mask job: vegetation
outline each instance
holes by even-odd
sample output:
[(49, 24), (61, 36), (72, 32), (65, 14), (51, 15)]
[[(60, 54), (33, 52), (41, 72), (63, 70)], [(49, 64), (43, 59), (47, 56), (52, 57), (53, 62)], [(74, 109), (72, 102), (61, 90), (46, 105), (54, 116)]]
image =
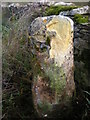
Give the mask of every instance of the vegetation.
[(82, 24), (80, 23), (88, 23), (88, 16), (84, 16), (79, 14), (75, 14), (74, 17), (74, 21), (75, 19), (76, 23)]
[(62, 11), (72, 10), (73, 9), (78, 7), (74, 6), (50, 6), (50, 7), (46, 9), (45, 15), (57, 15)]
[[(21, 119), (25, 120), (27, 118), (32, 118), (36, 116), (36, 119), (38, 116), (33, 106), (32, 97), (31, 87), (32, 83), (33, 75), (34, 74), (37, 76), (40, 72), (40, 66), (38, 62), (34, 51), (32, 51), (36, 49), (34, 49), (34, 45), (32, 49), (31, 40), (28, 34), (28, 27), (30, 24), (31, 20), (29, 18), (31, 14), (28, 13), (28, 17), (26, 11), (23, 16), (22, 16), (16, 20), (15, 13), (13, 17), (13, 14), (11, 10), (10, 12), (7, 8), (3, 8), (6, 10), (3, 10), (3, 18), (1, 19), (5, 19), (2, 24), (2, 33), (3, 31), (2, 40), (2, 44), (3, 50), (2, 57), (3, 59), (2, 64), (3, 70), (2, 68), (3, 80), (3, 91), (6, 91), (4, 92), (3, 93), (3, 97), (2, 103), (3, 105), (2, 109), (3, 115), (3, 119), (9, 120), (16, 119)], [(6, 17), (6, 13), (8, 15), (8, 13), (11, 15)], [(9, 18), (13, 18), (14, 19), (9, 19)], [(5, 22), (6, 21), (8, 22)]]
[[(63, 69), (59, 67), (54, 64), (50, 64), (49, 67), (47, 65), (45, 69), (44, 67), (46, 75), (49, 77), (50, 81), (50, 86), (53, 91), (55, 91), (56, 97), (56, 99), (60, 97), (57, 97), (61, 94), (63, 89), (65, 88), (66, 82), (65, 74), (63, 70), (61, 70)], [(47, 69), (47, 70), (46, 71), (46, 69)]]
[(39, 108), (43, 113), (44, 114), (48, 113), (46, 112), (52, 110), (52, 105), (46, 101), (44, 103), (40, 102), (38, 105)]

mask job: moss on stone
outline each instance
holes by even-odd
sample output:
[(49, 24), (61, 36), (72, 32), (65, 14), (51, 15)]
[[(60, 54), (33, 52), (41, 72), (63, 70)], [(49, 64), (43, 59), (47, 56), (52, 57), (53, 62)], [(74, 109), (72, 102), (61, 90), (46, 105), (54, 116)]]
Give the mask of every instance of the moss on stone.
[(74, 17), (74, 21), (75, 19), (76, 23), (82, 24), (80, 23), (88, 23), (88, 16), (83, 17), (85, 16), (79, 14), (75, 14)]
[[(65, 74), (62, 68), (57, 66), (54, 64), (50, 64), (50, 66), (46, 68), (48, 69), (45, 71), (47, 76), (49, 77), (50, 81), (50, 88), (55, 91), (56, 97), (57, 97), (60, 96), (66, 85), (66, 79)], [(57, 99), (58, 98), (56, 98), (56, 99)]]
[(44, 14), (49, 15), (57, 15), (62, 11), (72, 10), (73, 9), (78, 7), (76, 6), (62, 6), (58, 5), (60, 6), (50, 6), (50, 7), (46, 9), (46, 13)]

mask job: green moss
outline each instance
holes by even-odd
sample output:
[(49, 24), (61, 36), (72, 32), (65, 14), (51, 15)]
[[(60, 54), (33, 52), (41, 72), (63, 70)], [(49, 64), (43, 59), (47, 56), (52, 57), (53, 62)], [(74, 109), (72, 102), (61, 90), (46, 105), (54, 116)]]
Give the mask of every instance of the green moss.
[(85, 16), (78, 14), (76, 14), (75, 16), (74, 14), (74, 20), (77, 21), (75, 22), (80, 24), (83, 23), (88, 23), (88, 16), (83, 17)]
[(74, 6), (62, 6), (58, 5), (60, 6), (50, 6), (50, 7), (46, 9), (45, 15), (57, 15), (62, 11), (72, 10), (73, 9), (78, 7)]
[[(45, 70), (47, 76), (49, 77), (50, 81), (50, 85), (51, 89), (55, 91), (56, 96), (59, 96), (62, 92), (63, 91), (66, 84), (66, 79), (65, 74), (62, 68), (57, 66), (54, 64), (50, 64), (50, 66), (46, 68), (46, 72)], [(56, 97), (56, 99), (57, 99), (57, 98)]]

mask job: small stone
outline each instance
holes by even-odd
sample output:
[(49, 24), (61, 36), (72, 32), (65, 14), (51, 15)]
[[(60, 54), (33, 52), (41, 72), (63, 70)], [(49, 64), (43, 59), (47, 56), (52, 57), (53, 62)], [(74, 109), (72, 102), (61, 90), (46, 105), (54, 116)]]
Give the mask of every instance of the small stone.
[(45, 114), (44, 117), (47, 117), (47, 114)]
[(88, 14), (90, 12), (89, 8), (90, 10), (90, 7), (88, 6), (83, 6), (83, 7), (70, 10), (71, 11), (64, 11), (60, 12), (60, 15), (65, 15), (63, 16), (68, 15), (83, 14)]

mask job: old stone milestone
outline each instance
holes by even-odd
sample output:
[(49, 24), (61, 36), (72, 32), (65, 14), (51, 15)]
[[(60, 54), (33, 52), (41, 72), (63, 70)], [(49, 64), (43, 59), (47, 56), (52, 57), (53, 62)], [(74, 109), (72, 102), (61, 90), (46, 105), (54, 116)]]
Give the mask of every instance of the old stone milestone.
[(53, 106), (63, 103), (66, 104), (70, 99), (75, 89), (73, 70), (74, 66), (73, 59), (73, 21), (69, 18), (64, 16), (58, 15), (59, 16), (53, 15), (55, 16), (39, 17), (37, 18), (31, 23), (30, 28), (30, 39), (31, 43), (35, 46), (33, 51), (37, 58), (38, 64), (39, 62), (40, 69), (38, 69), (38, 74), (35, 76), (32, 87), (33, 99), (35, 107), (37, 111), (41, 116), (46, 114), (53, 109)]

